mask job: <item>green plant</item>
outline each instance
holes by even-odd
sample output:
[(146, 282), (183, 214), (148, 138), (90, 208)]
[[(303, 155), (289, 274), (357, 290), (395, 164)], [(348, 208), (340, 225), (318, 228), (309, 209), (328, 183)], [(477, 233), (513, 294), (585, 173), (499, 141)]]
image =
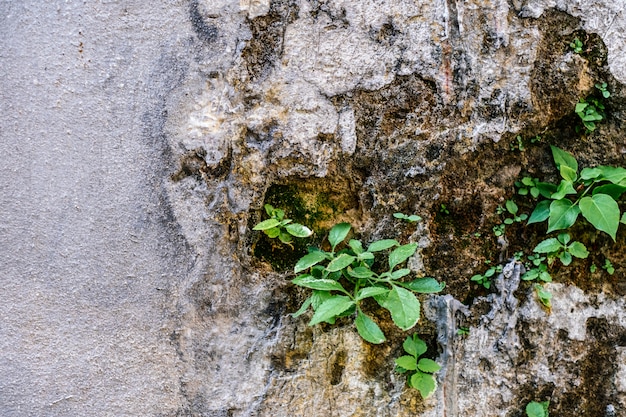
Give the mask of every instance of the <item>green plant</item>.
[(549, 417), (548, 411), (549, 407), (549, 401), (539, 402), (532, 401), (527, 405), (525, 409), (527, 417)]
[(313, 233), (310, 229), (298, 223), (293, 223), (291, 219), (284, 219), (285, 213), (282, 209), (277, 209), (267, 203), (264, 207), (267, 214), (270, 218), (259, 223), (252, 230), (263, 231), (269, 238), (274, 238), (278, 237), (280, 241), (286, 244), (290, 244), (292, 240), (292, 236), (302, 238), (308, 237)]
[[(491, 285), (491, 280), (493, 276), (497, 273), (502, 273), (502, 265), (495, 265), (488, 268), (484, 274), (477, 274), (471, 277), (471, 281), (473, 281), (487, 289), (490, 289)], [(485, 264), (490, 264), (490, 261), (486, 261)]]
[(608, 86), (606, 82), (601, 82), (603, 83), (596, 83), (595, 86), (601, 93), (604, 98), (609, 98), (611, 95), (609, 91), (607, 90), (607, 86)]
[(399, 212), (393, 214), (394, 217), (400, 219), (404, 220), (408, 222), (417, 222), (422, 220), (423, 219), (419, 216), (414, 214), (412, 215), (408, 215), (401, 213), (397, 213)]
[(597, 271), (597, 267), (595, 263), (593, 263), (590, 267), (590, 271), (591, 273), (595, 273)]
[(564, 266), (570, 265), (574, 257), (584, 259), (589, 255), (587, 248), (582, 243), (575, 241), (570, 243), (572, 237), (567, 233), (560, 233), (557, 238), (548, 238), (539, 243), (533, 250), (534, 253), (541, 254), (546, 254), (548, 264), (552, 265), (554, 261), (558, 258)]
[(580, 54), (583, 52), (583, 44), (581, 40), (577, 38), (573, 38), (575, 39), (569, 44), (570, 47), (575, 53)]
[(433, 374), (441, 369), (441, 366), (431, 359), (419, 357), (427, 351), (426, 343), (419, 338), (417, 334), (406, 338), (403, 344), (403, 349), (408, 355), (401, 356), (395, 360), (396, 365), (396, 371), (400, 373), (407, 373), (407, 384), (411, 387), (419, 391), (423, 398), (428, 398), (433, 394), (437, 386), (436, 380)]
[(615, 270), (610, 260), (609, 259), (605, 259), (605, 262), (603, 266), (602, 265), (602, 269), (606, 270), (609, 275), (614, 275), (612, 274), (616, 271)]
[(605, 105), (595, 98), (588, 98), (586, 99), (580, 99), (575, 108), (575, 112), (579, 117), (583, 123), (584, 127), (590, 132), (594, 131), (597, 127), (595, 122), (602, 121), (605, 117)]
[(521, 151), (519, 152), (524, 152), (525, 150), (525, 146), (522, 137), (518, 135), (517, 137), (516, 135), (516, 141), (511, 143), (510, 148), (512, 151), (517, 150)]
[[(365, 249), (361, 241), (354, 239), (349, 240), (346, 247), (337, 252), (337, 247), (345, 241), (351, 229), (349, 223), (339, 223), (329, 230), (328, 240), (331, 246), (331, 251), (327, 252), (317, 248), (310, 248), (310, 252), (299, 260), (294, 267), (294, 272), (299, 275), (291, 282), (295, 284), (312, 290), (312, 295), (306, 299), (302, 306), (293, 316), (296, 317), (302, 314), (310, 307), (315, 311), (309, 324), (312, 326), (322, 322), (334, 323), (338, 317), (350, 316), (355, 317), (354, 323), (359, 334), (363, 339), (371, 343), (378, 344), (386, 340), (385, 336), (375, 321), (362, 311), (362, 302), (371, 297), (382, 307), (388, 310), (395, 325), (405, 331), (415, 326), (420, 317), (420, 303), (415, 294), (422, 293), (435, 293), (441, 291), (445, 285), (432, 278), (417, 278), (405, 283), (404, 278), (411, 274), (410, 269), (400, 267), (416, 252), (417, 243), (401, 245), (395, 239), (386, 239), (374, 241)], [(386, 265), (381, 259), (375, 259), (388, 252)]]
[(440, 207), (440, 213), (444, 214), (449, 215), (450, 213), (445, 204), (441, 204)]
[(514, 217), (510, 218), (511, 217), (504, 219), (504, 224), (509, 225), (513, 224), (515, 222), (520, 222), (524, 221), (528, 219), (528, 214), (523, 214), (517, 215), (519, 209), (515, 202), (511, 200), (507, 200), (505, 204), (506, 210)]
[(607, 233), (614, 241), (620, 221), (625, 222), (626, 215), (619, 216), (621, 212), (617, 201), (626, 190), (626, 169), (620, 167), (600, 166), (589, 168), (585, 168), (579, 172), (577, 160), (569, 153), (551, 145), (553, 157), (561, 177), (560, 184), (541, 183), (540, 194), (547, 199), (539, 202), (528, 220), (528, 224), (548, 221), (548, 233), (569, 228), (574, 225), (580, 214), (592, 225), (598, 230)]
[(498, 237), (504, 235), (506, 228), (505, 224), (497, 224), (499, 225), (495, 225), (492, 229), (494, 233), (495, 236)]
[(469, 327), (459, 327), (457, 330), (457, 335), (464, 336), (469, 335), (470, 332)]

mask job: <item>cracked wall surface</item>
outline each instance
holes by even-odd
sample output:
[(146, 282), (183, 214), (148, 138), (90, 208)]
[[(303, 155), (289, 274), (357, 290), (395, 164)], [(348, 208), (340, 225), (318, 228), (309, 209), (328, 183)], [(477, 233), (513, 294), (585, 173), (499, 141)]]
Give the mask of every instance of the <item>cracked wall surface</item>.
[[(0, 305), (0, 414), (8, 416), (485, 416), (522, 416), (526, 402), (550, 398), (553, 415), (626, 416), (623, 232), (614, 244), (600, 238), (594, 244), (614, 259), (616, 274), (587, 276), (585, 264), (551, 284), (553, 311), (542, 309), (511, 263), (493, 291), (481, 293), (468, 280), (490, 255), (504, 262), (536, 236), (521, 230), (510, 242), (490, 243), (474, 236), (490, 232), (496, 206), (509, 197), (518, 175), (550, 172), (551, 162), (544, 143), (517, 153), (509, 147), (516, 136), (541, 137), (574, 153), (582, 164), (625, 164), (626, 146), (622, 133), (626, 77), (623, 5), (613, 1), (484, 0), (180, 0), (161, 2), (1, 2), (0, 95), (2, 250), (3, 301)], [(416, 272), (448, 282), (444, 294), (423, 298), (425, 309), (418, 332), (429, 342), (429, 355), (444, 365), (436, 395), (424, 401), (392, 367), (405, 333), (390, 332), (390, 343), (376, 347), (361, 340), (349, 325), (307, 327), (307, 318), (291, 318), (306, 295), (291, 284), (286, 252), (272, 252), (252, 228), (267, 201), (294, 212), (301, 206), (320, 238), (334, 221), (350, 221), (365, 241), (395, 236), (420, 243), (418, 253), (409, 263)], [(609, 117), (598, 131), (581, 139), (574, 129), (573, 106), (602, 80), (610, 87)], [(419, 213), (425, 220), (413, 229), (393, 223), (393, 212)], [(568, 45), (575, 36), (584, 40), (586, 51), (578, 55)], [(458, 337), (453, 330), (463, 323), (470, 334)]]

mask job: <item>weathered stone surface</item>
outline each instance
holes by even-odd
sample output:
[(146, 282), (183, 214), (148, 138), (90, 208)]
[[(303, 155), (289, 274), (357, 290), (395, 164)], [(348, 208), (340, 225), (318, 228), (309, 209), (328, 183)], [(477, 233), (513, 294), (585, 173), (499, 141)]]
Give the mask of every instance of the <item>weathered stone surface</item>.
[[(622, 137), (625, 21), (619, 2), (532, 0), (447, 1), (363, 0), (183, 0), (159, 4), (140, 2), (1, 2), (0, 101), (2, 248), (3, 301), (0, 307), (0, 414), (10, 416), (120, 415), (171, 416), (521, 416), (528, 401), (550, 399), (553, 415), (618, 416), (626, 413), (623, 258), (623, 231), (615, 244), (600, 236), (594, 243), (597, 254), (556, 278), (552, 312), (542, 309), (512, 263), (490, 296), (469, 285), (469, 279), (488, 259), (503, 262), (537, 240), (537, 233), (514, 227), (507, 240), (489, 240), (495, 208), (513, 193), (512, 183), (523, 173), (544, 177), (553, 171), (546, 143), (568, 148), (584, 164), (624, 164), (626, 145)], [(429, 343), (428, 355), (442, 363), (437, 394), (425, 401), (392, 368), (406, 334), (393, 330), (376, 311), (390, 342), (380, 346), (368, 345), (348, 325), (306, 327), (306, 317), (290, 317), (306, 295), (289, 284), (290, 250), (274, 247), (251, 230), (265, 202), (280, 205), (299, 221), (310, 221), (319, 242), (333, 222), (350, 221), (365, 242), (386, 236), (419, 242), (420, 250), (410, 263), (415, 271), (447, 281), (446, 295), (424, 297), (425, 312), (418, 331)], [(575, 132), (574, 104), (605, 80), (611, 92), (608, 121), (585, 138)], [(516, 136), (543, 136), (545, 141), (522, 152), (509, 149)], [(616, 274), (588, 274), (588, 267), (606, 256), (615, 261)], [(421, 214), (425, 221), (417, 226), (400, 225), (389, 216), (396, 211)], [(575, 36), (585, 41), (585, 52), (577, 55), (567, 46)], [(469, 336), (456, 336), (458, 323), (469, 326)]]

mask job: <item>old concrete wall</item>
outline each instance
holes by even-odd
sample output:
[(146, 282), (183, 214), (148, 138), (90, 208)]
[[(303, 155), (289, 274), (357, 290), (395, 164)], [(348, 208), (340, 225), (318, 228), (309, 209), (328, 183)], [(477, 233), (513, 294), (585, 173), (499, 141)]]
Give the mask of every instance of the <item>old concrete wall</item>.
[[(553, 312), (542, 309), (511, 265), (498, 290), (483, 294), (468, 282), (491, 252), (504, 260), (525, 241), (510, 236), (511, 250), (471, 239), (471, 233), (491, 230), (494, 208), (512, 193), (512, 184), (521, 172), (541, 173), (551, 169), (545, 142), (523, 153), (510, 152), (509, 143), (516, 135), (547, 135), (550, 143), (569, 149), (584, 163), (624, 164), (626, 144), (621, 133), (626, 74), (623, 6), (614, 1), (552, 1), (277, 0), (71, 1), (0, 1), (0, 99), (1, 193), (0, 414), (4, 416), (520, 416), (527, 401), (550, 399), (554, 415), (626, 415), (625, 339), (622, 269), (624, 234), (614, 243), (599, 241), (597, 248), (611, 254), (617, 269), (615, 277), (561, 274), (553, 286)], [(391, 370), (404, 333), (391, 333), (389, 343), (377, 348), (362, 341), (350, 326), (308, 328), (306, 318), (289, 317), (306, 295), (289, 284), (287, 252), (265, 253), (261, 236), (251, 231), (265, 201), (288, 205), (295, 197), (318, 202), (318, 231), (337, 221), (351, 221), (365, 240), (398, 235), (421, 243), (412, 265), (416, 271), (446, 281), (448, 297), (427, 297), (420, 332), (430, 342), (431, 356), (444, 365), (436, 395), (425, 401)], [(581, 138), (573, 133), (573, 107), (601, 79), (611, 88), (610, 117), (597, 133)], [(453, 297), (470, 305), (468, 336), (441, 338), (462, 319), (449, 311)], [(415, 229), (402, 229), (389, 218), (394, 211), (419, 213), (425, 221)], [(579, 56), (567, 48), (574, 35), (584, 39), (588, 51)], [(452, 216), (443, 219), (438, 207), (447, 204)]]

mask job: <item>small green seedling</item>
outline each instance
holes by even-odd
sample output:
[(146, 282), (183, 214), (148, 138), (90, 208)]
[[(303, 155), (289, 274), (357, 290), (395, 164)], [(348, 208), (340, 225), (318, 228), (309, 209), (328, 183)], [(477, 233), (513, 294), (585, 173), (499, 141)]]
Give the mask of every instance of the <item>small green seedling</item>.
[(470, 332), (469, 327), (459, 327), (457, 330), (457, 335), (462, 336), (470, 335), (469, 334)]
[(549, 309), (551, 308), (551, 304), (552, 294), (547, 290), (540, 284), (536, 283), (538, 284), (534, 284), (534, 289), (540, 302), (547, 308)]
[[(502, 265), (495, 265), (497, 266), (492, 266), (483, 274), (477, 274), (471, 277), (471, 281), (473, 281), (487, 289), (490, 289), (492, 277), (497, 273), (502, 273)], [(484, 262), (488, 264), (491, 262)]]
[(583, 123), (585, 129), (589, 132), (593, 132), (597, 127), (596, 122), (602, 121), (605, 117), (605, 105), (595, 98), (588, 98), (586, 99), (582, 99), (576, 104), (575, 111)]
[(396, 366), (396, 371), (400, 373), (407, 373), (407, 384), (411, 387), (419, 391), (423, 398), (428, 398), (435, 392), (437, 385), (436, 379), (433, 374), (441, 369), (441, 366), (431, 359), (419, 357), (427, 351), (426, 343), (419, 338), (417, 334), (406, 338), (403, 344), (403, 349), (408, 355), (401, 356), (395, 360)]
[(591, 273), (595, 273), (597, 271), (597, 267), (595, 263), (593, 263), (590, 267), (590, 271)]
[(419, 216), (414, 214), (412, 215), (408, 215), (401, 213), (398, 212), (393, 214), (394, 217), (411, 223), (413, 222), (417, 222), (422, 220), (422, 217)]
[(522, 222), (528, 219), (528, 214), (522, 214), (518, 216), (517, 214), (519, 210), (518, 206), (511, 200), (507, 200), (505, 204), (506, 210), (514, 217), (510, 218), (506, 218), (504, 221), (504, 224), (509, 225), (513, 224), (515, 222)]
[(501, 224), (497, 225), (494, 225), (492, 229), (495, 236), (498, 237), (504, 235), (506, 228), (505, 224)]
[(567, 233), (560, 233), (557, 238), (548, 238), (538, 244), (532, 251), (539, 254), (546, 254), (548, 264), (552, 265), (554, 261), (558, 258), (564, 266), (570, 265), (574, 257), (584, 259), (590, 254), (584, 245), (585, 244), (575, 241), (570, 243), (572, 237)]
[(577, 38), (574, 38), (574, 39), (569, 45), (572, 50), (577, 54), (581, 54), (583, 51), (583, 44), (581, 40)]
[(596, 83), (595, 86), (601, 93), (604, 98), (609, 98), (611, 95), (609, 91), (607, 89), (608, 86), (606, 82), (601, 82), (603, 83)]
[(525, 150), (524, 142), (522, 137), (518, 135), (517, 137), (516, 135), (516, 141), (512, 143), (511, 143), (510, 147), (512, 151), (517, 150), (521, 151), (519, 152), (524, 152)]
[(609, 259), (605, 259), (605, 262), (603, 266), (602, 265), (602, 269), (606, 270), (609, 275), (614, 275), (612, 274), (616, 271), (615, 270), (610, 260)]
[(531, 138), (531, 142), (532, 144), (539, 143), (542, 141), (542, 137), (539, 135), (534, 136), (536, 137)]
[(444, 214), (449, 215), (450, 213), (445, 204), (441, 204), (440, 207), (440, 213)]
[(538, 402), (532, 401), (527, 405), (525, 410), (527, 417), (549, 417), (548, 411), (549, 407), (549, 401), (542, 402)]
[(290, 244), (292, 241), (292, 236), (302, 238), (309, 237), (313, 232), (307, 227), (297, 223), (293, 223), (291, 219), (284, 219), (285, 213), (283, 210), (275, 208), (267, 203), (264, 207), (267, 214), (270, 218), (259, 223), (252, 230), (263, 231), (269, 238), (274, 238), (278, 237), (280, 241), (286, 244)]

